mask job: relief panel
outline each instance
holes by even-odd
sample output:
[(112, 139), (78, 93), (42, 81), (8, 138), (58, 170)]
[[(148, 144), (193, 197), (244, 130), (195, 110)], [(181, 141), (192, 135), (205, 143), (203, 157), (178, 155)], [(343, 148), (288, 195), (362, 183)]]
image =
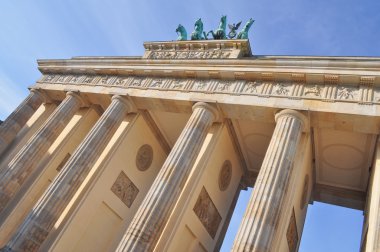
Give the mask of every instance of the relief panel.
[(213, 202), (205, 188), (203, 187), (198, 198), (194, 207), (193, 210), (207, 231), (213, 239), (214, 239), (219, 227), (222, 218)]
[(139, 190), (123, 171), (122, 171), (117, 178), (111, 188), (111, 191), (129, 208), (130, 208), (138, 194)]
[(291, 217), (289, 223), (286, 235), (288, 245), (289, 249), (289, 252), (296, 252), (297, 250), (298, 243), (299, 237), (298, 239), (298, 234), (294, 209), (293, 209)]

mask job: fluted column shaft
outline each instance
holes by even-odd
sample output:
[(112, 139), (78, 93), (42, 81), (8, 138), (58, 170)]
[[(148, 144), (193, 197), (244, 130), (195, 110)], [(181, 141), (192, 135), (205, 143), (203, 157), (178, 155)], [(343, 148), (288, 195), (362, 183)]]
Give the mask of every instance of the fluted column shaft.
[(193, 112), (190, 118), (166, 160), (134, 217), (116, 251), (132, 251), (136, 252), (141, 251), (152, 251), (156, 244), (170, 215), (173, 208), (180, 195), (182, 188), (186, 181), (190, 173), (192, 167), (200, 151), (201, 147), (212, 124), (217, 118), (218, 112), (214, 107), (205, 103), (199, 102), (193, 106)]
[(40, 91), (32, 89), (29, 95), (8, 117), (0, 126), (0, 155), (6, 149), (7, 145), (11, 143), (21, 129), (26, 123), (34, 113), (40, 105), (44, 102), (45, 98), (43, 94)]
[(3, 172), (0, 177), (0, 213), (4, 209), (11, 199), (19, 190), (25, 181), (34, 170), (39, 162), (51, 145), (62, 131), (75, 113), (80, 107), (82, 103), (82, 99), (76, 93), (69, 92), (66, 97), (36, 133), (29, 140), (10, 162), (7, 166), (2, 168)]
[(273, 252), (273, 239), (278, 230), (287, 228), (278, 226), (281, 213), (284, 211), (283, 206), (285, 195), (288, 190), (291, 175), (295, 173), (293, 165), (292, 165), (300, 139), (301, 134), (306, 124), (306, 119), (301, 113), (291, 110), (286, 109), (276, 114), (276, 126), (268, 148), (244, 216), (234, 243), (232, 251), (237, 252)]
[(365, 209), (365, 222), (363, 226), (362, 235), (364, 236), (362, 242), (362, 246), (360, 251), (367, 252), (376, 252), (380, 251), (380, 140), (378, 139), (375, 156), (374, 164), (371, 170), (371, 177), (369, 183), (367, 202), (367, 205)]
[(97, 122), (64, 166), (59, 174), (45, 192), (24, 221), (12, 239), (2, 251), (37, 251), (45, 240), (49, 233), (71, 199), (86, 177), (94, 164), (125, 117), (126, 113), (131, 110), (132, 106), (127, 100), (119, 96), (114, 96), (110, 105)]

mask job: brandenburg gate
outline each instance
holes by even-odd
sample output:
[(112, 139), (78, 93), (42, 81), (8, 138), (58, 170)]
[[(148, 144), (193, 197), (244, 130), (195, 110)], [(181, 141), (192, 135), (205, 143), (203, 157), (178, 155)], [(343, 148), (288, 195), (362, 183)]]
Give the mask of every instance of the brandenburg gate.
[(37, 65), (43, 76), (30, 87), (30, 94), (0, 126), (0, 251), (219, 251), (241, 190), (254, 187), (231, 251), (270, 251), (298, 251), (308, 205), (316, 201), (362, 210), (365, 217), (361, 247), (362, 251), (380, 251), (380, 144), (377, 139), (380, 132), (380, 58), (348, 57), (258, 56), (253, 54), (248, 39), (220, 39), (144, 43), (145, 52), (142, 57), (78, 57), (62, 60), (39, 60)]

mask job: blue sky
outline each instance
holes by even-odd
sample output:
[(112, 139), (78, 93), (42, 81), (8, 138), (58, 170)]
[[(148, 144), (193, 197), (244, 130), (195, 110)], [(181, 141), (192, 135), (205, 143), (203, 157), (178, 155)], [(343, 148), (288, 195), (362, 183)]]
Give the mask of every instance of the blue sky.
[[(106, 1), (94, 0), (1, 0), (0, 8), (0, 119), (4, 119), (28, 94), (27, 87), (33, 84), (40, 75), (37, 69), (36, 59), (69, 58), (73, 56), (135, 56), (142, 55), (144, 50), (142, 45), (143, 41), (158, 41), (173, 40), (177, 37), (175, 30), (179, 23), (185, 26), (190, 35), (195, 20), (201, 17), (205, 25), (205, 30), (215, 29), (222, 14), (227, 15), (228, 23), (245, 22), (251, 17), (256, 20), (251, 29), (250, 40), (253, 53), (259, 55), (297, 55), (380, 56), (380, 0), (285, 0), (217, 1), (195, 0), (191, 1), (169, 0), (152, 1), (110, 0)], [(362, 220), (362, 212), (316, 203), (309, 207), (305, 230), (300, 252), (325, 251), (358, 251)], [(238, 217), (243, 214), (245, 204), (249, 196), (249, 192), (243, 192), (222, 251), (228, 251), (239, 222)]]

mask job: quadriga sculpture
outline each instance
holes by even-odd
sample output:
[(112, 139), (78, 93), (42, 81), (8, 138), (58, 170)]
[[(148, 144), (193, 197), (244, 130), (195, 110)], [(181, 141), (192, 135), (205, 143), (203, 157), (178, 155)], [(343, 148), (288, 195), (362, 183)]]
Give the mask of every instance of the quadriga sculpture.
[(218, 26), (217, 30), (208, 32), (207, 35), (211, 33), (214, 39), (227, 39), (226, 34), (226, 19), (227, 19), (226, 15), (223, 15), (220, 20), (219, 26)]
[(245, 25), (242, 30), (238, 33), (237, 38), (238, 39), (248, 39), (248, 32), (254, 21), (251, 17), (248, 22)]
[(191, 40), (200, 40), (207, 39), (206, 33), (203, 30), (203, 23), (200, 17), (195, 23), (194, 26), (194, 30), (191, 35)]
[(185, 28), (180, 24), (179, 24), (176, 30), (176, 32), (179, 36), (178, 35), (177, 40), (181, 41), (186, 40), (187, 40), (187, 33)]

